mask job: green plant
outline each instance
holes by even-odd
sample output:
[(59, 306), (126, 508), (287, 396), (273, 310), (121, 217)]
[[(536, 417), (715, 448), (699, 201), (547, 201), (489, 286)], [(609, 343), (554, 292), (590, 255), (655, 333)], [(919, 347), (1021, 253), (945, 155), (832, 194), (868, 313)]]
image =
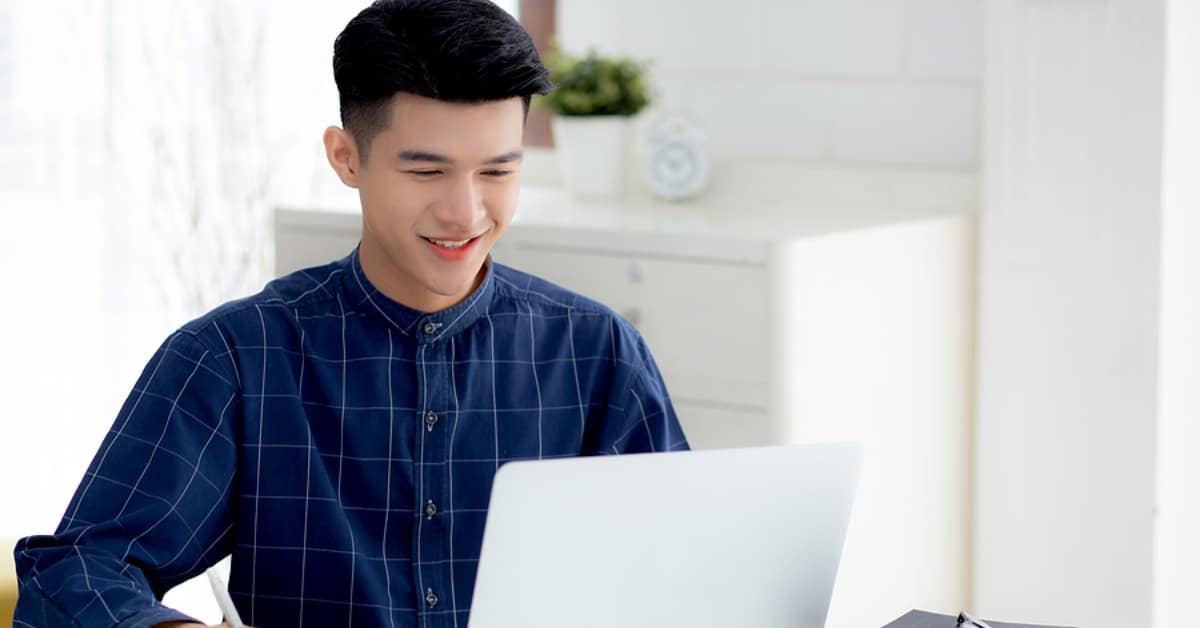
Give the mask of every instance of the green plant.
[(627, 58), (613, 58), (601, 56), (594, 51), (581, 58), (565, 54), (556, 49), (547, 57), (551, 81), (557, 86), (551, 93), (538, 99), (539, 106), (561, 116), (590, 116), (611, 115), (632, 116), (644, 109), (650, 103), (651, 95), (645, 78), (646, 68), (644, 64)]

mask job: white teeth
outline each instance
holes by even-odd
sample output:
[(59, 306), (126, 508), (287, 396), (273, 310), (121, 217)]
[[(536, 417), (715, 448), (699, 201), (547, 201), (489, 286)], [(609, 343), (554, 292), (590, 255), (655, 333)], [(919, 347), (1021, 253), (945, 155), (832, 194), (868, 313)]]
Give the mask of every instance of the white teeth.
[(446, 241), (429, 238), (430, 241), (444, 248), (456, 249), (466, 245), (471, 239), (460, 241)]

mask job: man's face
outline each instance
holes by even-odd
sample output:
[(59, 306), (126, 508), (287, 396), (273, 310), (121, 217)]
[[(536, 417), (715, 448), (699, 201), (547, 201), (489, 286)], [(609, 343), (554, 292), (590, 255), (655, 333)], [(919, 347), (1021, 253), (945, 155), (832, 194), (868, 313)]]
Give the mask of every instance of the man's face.
[(520, 98), (477, 104), (456, 104), (400, 93), (392, 100), (391, 125), (372, 139), (368, 161), (355, 176), (364, 218), (361, 260), (370, 280), (387, 296), (421, 311), (439, 311), (460, 302), (476, 287), (489, 251), (510, 223), (517, 205), (525, 108)]

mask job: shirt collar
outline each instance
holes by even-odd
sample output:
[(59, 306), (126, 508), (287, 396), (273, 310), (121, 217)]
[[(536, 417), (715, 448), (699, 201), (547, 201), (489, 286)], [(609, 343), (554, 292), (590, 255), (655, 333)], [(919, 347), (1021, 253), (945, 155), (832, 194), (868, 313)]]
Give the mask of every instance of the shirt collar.
[(485, 276), (480, 285), (463, 301), (447, 309), (431, 313), (424, 312), (411, 308), (393, 300), (377, 289), (368, 279), (361, 265), (358, 246), (354, 251), (341, 262), (344, 270), (342, 274), (344, 287), (354, 309), (379, 317), (404, 334), (412, 337), (421, 343), (432, 343), (448, 337), (468, 328), (487, 313), (494, 293), (494, 264), (489, 256), (484, 266)]

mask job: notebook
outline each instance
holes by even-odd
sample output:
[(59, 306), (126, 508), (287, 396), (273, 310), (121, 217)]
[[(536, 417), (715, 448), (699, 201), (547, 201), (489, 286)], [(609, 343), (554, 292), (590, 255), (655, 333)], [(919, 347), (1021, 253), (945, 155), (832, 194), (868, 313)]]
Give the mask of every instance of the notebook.
[[(917, 610), (913, 610), (882, 628), (958, 628), (957, 616), (939, 614)], [(989, 620), (985, 620), (988, 626), (992, 628), (1068, 628), (1054, 626), (998, 622)], [(962, 628), (974, 628), (964, 624)]]

